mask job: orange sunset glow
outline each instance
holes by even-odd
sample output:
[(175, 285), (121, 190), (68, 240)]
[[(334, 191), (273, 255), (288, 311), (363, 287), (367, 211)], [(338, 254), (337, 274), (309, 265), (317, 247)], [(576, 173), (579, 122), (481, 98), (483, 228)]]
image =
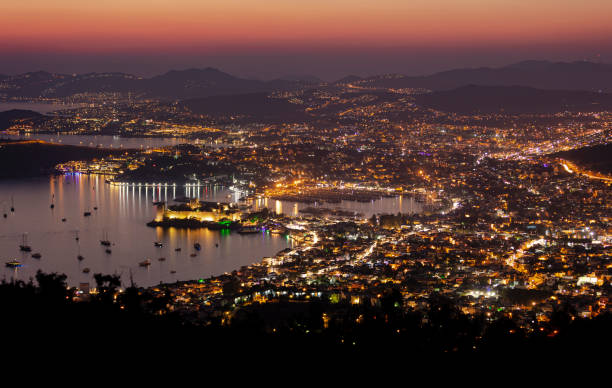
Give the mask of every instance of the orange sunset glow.
[(612, 12), (612, 2), (602, 0), (588, 1), (567, 0), (563, 1), (544, 0), (540, 1), (482, 0), (455, 1), (447, 0), (405, 2), (394, 0), (369, 1), (347, 0), (299, 2), (295, 1), (181, 0), (177, 1), (145, 0), (86, 2), (70, 0), (25, 0), (0, 4), (2, 45), (17, 48), (35, 48), (98, 51), (138, 48), (229, 45), (238, 47), (252, 45), (273, 46), (294, 45), (374, 44), (389, 45), (431, 45), (511, 43), (527, 39), (535, 42), (564, 40), (603, 39), (612, 33), (609, 17)]
[[(387, 0), (314, 0), (310, 1), (252, 0), (112, 0), (100, 2), (86, 2), (74, 0), (21, 0), (0, 3), (0, 52), (9, 65), (23, 56), (40, 58), (43, 53), (50, 62), (58, 59), (49, 55), (115, 55), (119, 56), (152, 54), (216, 56), (261, 54), (258, 49), (274, 55), (290, 53), (298, 55), (314, 51), (321, 55), (326, 51), (361, 49), (388, 50), (399, 48), (414, 50), (480, 49), (505, 48), (526, 50), (524, 56), (542, 52), (552, 47), (569, 46), (575, 57), (598, 54), (601, 46), (610, 46), (612, 33), (609, 17), (612, 12), (612, 2), (604, 0), (537, 0), (417, 0), (409, 1)], [(493, 63), (497, 55), (490, 52), (484, 62)], [(172, 63), (188, 65), (195, 61), (186, 59)], [(458, 64), (470, 62), (466, 57)], [(440, 68), (442, 59), (435, 57)]]

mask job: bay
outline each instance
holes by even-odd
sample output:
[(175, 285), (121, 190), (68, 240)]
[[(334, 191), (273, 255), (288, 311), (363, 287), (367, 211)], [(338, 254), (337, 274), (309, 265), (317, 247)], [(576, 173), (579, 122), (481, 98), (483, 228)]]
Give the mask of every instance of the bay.
[[(27, 280), (35, 275), (37, 270), (67, 274), (69, 285), (77, 286), (81, 283), (88, 283), (93, 286), (93, 273), (120, 274), (124, 287), (130, 284), (130, 273), (136, 285), (149, 286), (163, 282), (197, 279), (235, 270), (292, 246), (292, 241), (283, 236), (266, 234), (246, 235), (225, 231), (150, 228), (145, 225), (155, 217), (157, 208), (151, 203), (188, 195), (197, 196), (204, 201), (229, 201), (230, 192), (226, 188), (212, 185), (195, 188), (180, 187), (156, 188), (112, 186), (104, 182), (105, 176), (67, 175), (61, 176), (4, 181), (0, 182), (0, 211), (8, 217), (0, 217), (0, 276), (6, 280), (15, 279)], [(5, 262), (16, 258), (24, 265), (15, 269), (4, 267)], [(99, 241), (107, 236), (111, 243), (111, 254), (107, 254)], [(19, 248), (25, 235), (33, 252), (21, 252)], [(148, 258), (152, 264), (148, 267), (142, 267), (138, 264)], [(32, 258), (31, 254), (38, 252), (43, 256), (39, 259)], [(201, 244), (201, 252), (193, 249), (196, 242)], [(161, 248), (153, 246), (156, 241), (163, 243)], [(12, 196), (15, 212), (10, 212)], [(83, 261), (76, 260), (79, 254), (85, 257)], [(90, 268), (90, 273), (83, 273), (84, 268)], [(85, 217), (83, 212), (91, 212), (91, 216)], [(180, 253), (174, 250), (181, 247)]]

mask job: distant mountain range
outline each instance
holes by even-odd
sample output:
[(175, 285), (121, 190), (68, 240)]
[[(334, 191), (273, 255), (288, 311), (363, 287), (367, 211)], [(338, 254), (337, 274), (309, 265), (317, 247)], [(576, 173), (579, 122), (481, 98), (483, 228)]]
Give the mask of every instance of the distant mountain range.
[(469, 85), (498, 86), (524, 86), (543, 89), (564, 90), (583, 90), (612, 92), (612, 65), (589, 62), (571, 62), (525, 61), (500, 68), (490, 68), (486, 67), (469, 69), (458, 69), (441, 72), (426, 76), (408, 76), (398, 75), (371, 77), (357, 82), (358, 85), (374, 87), (395, 88), (421, 88), (433, 90), (447, 90)]
[(0, 78), (0, 96), (4, 95), (8, 97), (68, 97), (76, 94), (105, 92), (112, 93), (132, 93), (136, 95), (166, 99), (182, 99), (218, 95), (266, 92), (277, 90), (288, 90), (304, 86), (309, 82), (300, 80), (282, 80), (262, 81), (239, 78), (213, 68), (203, 69), (173, 70), (161, 75), (150, 78), (145, 78), (123, 73), (93, 73), (76, 75), (56, 74), (43, 71), (28, 73)]
[(451, 90), (435, 92), (416, 96), (416, 101), (418, 105), (442, 111), (466, 114), (489, 113), (552, 113), (568, 111), (573, 112), (595, 112), (607, 110), (612, 110), (612, 94), (584, 91), (547, 90), (518, 86), (486, 86), (470, 85)]
[[(266, 81), (247, 79), (234, 76), (214, 68), (173, 70), (161, 75), (150, 78), (145, 78), (123, 73), (58, 74), (41, 71), (15, 75), (0, 75), (0, 97), (23, 97), (27, 98), (46, 97), (68, 97), (76, 94), (105, 92), (112, 93), (131, 93), (137, 96), (167, 99), (182, 99), (199, 98), (220, 95), (262, 93), (325, 85), (320, 79), (309, 75), (289, 75), (276, 80)], [(541, 89), (562, 90), (582, 90), (612, 92), (612, 65), (589, 62), (571, 62), (526, 61), (499, 68), (456, 69), (424, 76), (388, 75), (362, 78), (354, 75), (350, 75), (328, 85), (352, 84), (366, 88), (421, 88), (436, 91), (449, 90), (468, 85), (493, 86), (523, 86)]]

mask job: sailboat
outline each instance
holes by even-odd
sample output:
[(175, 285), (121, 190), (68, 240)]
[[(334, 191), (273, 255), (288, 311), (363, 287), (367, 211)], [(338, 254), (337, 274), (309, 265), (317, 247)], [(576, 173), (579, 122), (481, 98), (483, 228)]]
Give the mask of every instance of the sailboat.
[(108, 238), (108, 234), (107, 232), (103, 232), (103, 238), (104, 239), (100, 240), (100, 244), (104, 246), (110, 246), (111, 244), (110, 240)]
[(12, 195), (11, 198), (11, 209), (10, 207), (11, 212), (14, 212), (15, 211), (14, 204), (14, 200)]
[(52, 210), (54, 207), (54, 193), (52, 196), (52, 199), (50, 207)]
[(84, 260), (84, 258), (80, 253), (80, 244), (78, 242), (79, 238), (78, 235), (78, 231), (76, 231), (77, 251), (78, 252), (77, 256), (77, 260), (80, 262)]
[(6, 267), (11, 268), (15, 268), (22, 267), (22, 265), (18, 260), (14, 259), (5, 263)]
[(20, 250), (23, 252), (29, 252), (32, 250), (30, 246), (27, 243), (27, 236), (24, 232), (23, 237), (22, 243), (20, 246)]

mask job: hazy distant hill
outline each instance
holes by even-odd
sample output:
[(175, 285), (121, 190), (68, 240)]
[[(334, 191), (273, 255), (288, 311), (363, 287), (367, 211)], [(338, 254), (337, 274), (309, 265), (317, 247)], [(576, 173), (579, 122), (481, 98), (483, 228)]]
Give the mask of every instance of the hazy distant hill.
[(6, 129), (20, 121), (25, 121), (39, 119), (45, 117), (45, 116), (37, 112), (29, 110), (22, 110), (15, 109), (11, 110), (0, 112), (0, 130)]
[(27, 73), (0, 79), (3, 93), (10, 97), (64, 97), (82, 93), (96, 93), (100, 92), (117, 93), (132, 93), (136, 95), (166, 99), (179, 99), (228, 94), (238, 94), (290, 89), (304, 85), (303, 81), (280, 80), (268, 81), (249, 80), (236, 77), (213, 68), (200, 69), (174, 70), (148, 79), (122, 73), (95, 73), (72, 75), (48, 73), (43, 71)]
[(244, 116), (264, 122), (287, 121), (301, 121), (305, 119), (306, 115), (302, 106), (290, 103), (286, 100), (282, 99), (268, 97), (266, 93), (253, 93), (248, 94), (217, 96), (185, 100), (181, 104), (193, 113), (215, 117)]
[(543, 89), (566, 90), (584, 90), (612, 92), (612, 65), (587, 62), (571, 62), (526, 61), (499, 68), (490, 68), (486, 67), (470, 69), (459, 69), (442, 72), (426, 76), (384, 76), (370, 78), (363, 84), (369, 86), (395, 88), (423, 88), (433, 90), (446, 90), (468, 85), (505, 86), (525, 86)]
[(363, 78), (355, 75), (349, 75), (347, 76), (342, 78), (334, 82), (334, 84), (344, 84), (351, 83), (363, 80)]
[(228, 94), (261, 91), (266, 91), (270, 89), (262, 82), (237, 78), (213, 68), (207, 68), (205, 69), (193, 69), (178, 71), (174, 70), (164, 74), (144, 81), (144, 89), (147, 94), (158, 97), (187, 98), (199, 97), (222, 94)]
[(565, 111), (578, 112), (593, 112), (607, 110), (612, 110), (612, 94), (599, 93), (586, 91), (575, 91), (545, 90), (519, 86), (482, 86), (470, 85), (451, 90), (435, 92), (417, 96), (416, 104), (438, 110), (465, 114), (478, 113), (494, 113), (498, 112), (515, 113), (552, 113)]
[[(59, 74), (42, 71), (4, 77), (0, 75), (0, 94), (9, 97), (64, 97), (82, 93), (112, 92), (125, 93), (129, 92), (136, 96), (170, 99), (183, 99), (232, 94), (243, 94), (295, 89), (320, 84), (321, 80), (311, 75), (295, 75), (267, 81), (240, 78), (210, 67), (201, 69), (174, 70), (151, 78), (144, 78), (129, 74), (119, 73)], [(465, 85), (499, 86), (524, 86), (542, 89), (561, 90), (583, 90), (612, 92), (612, 65), (587, 62), (574, 62), (570, 63), (539, 61), (526, 61), (499, 68), (456, 69), (425, 76), (390, 75), (365, 78), (351, 75), (338, 80), (334, 84), (352, 83), (367, 88), (423, 88), (437, 91), (454, 89)]]
[(289, 81), (294, 81), (303, 82), (309, 84), (319, 84), (323, 82), (324, 81), (314, 75), (306, 74), (288, 74), (290, 75), (285, 75), (278, 78), (278, 80)]
[(133, 75), (121, 73), (90, 73), (73, 76), (63, 77), (50, 88), (42, 92), (54, 97), (63, 97), (83, 93), (126, 93), (131, 92), (136, 93), (140, 93), (142, 79)]
[(58, 74), (42, 71), (38, 71), (8, 77), (0, 82), (2, 89), (2, 94), (6, 94), (9, 97), (64, 97), (82, 93), (115, 92), (126, 92), (138, 89), (138, 77), (132, 75), (120, 73), (93, 73), (77, 75)]

